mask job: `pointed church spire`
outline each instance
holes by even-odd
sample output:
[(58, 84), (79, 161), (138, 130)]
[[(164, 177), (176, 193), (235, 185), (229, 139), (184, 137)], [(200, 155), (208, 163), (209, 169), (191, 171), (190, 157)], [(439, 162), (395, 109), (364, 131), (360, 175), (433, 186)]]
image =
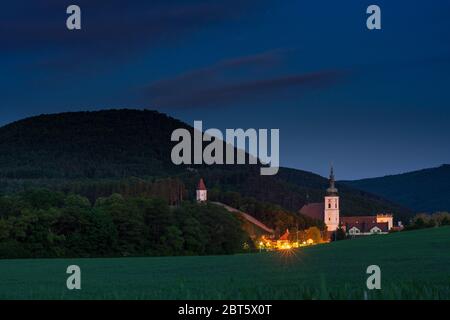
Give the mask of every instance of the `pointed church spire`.
[(330, 170), (330, 175), (329, 179), (330, 181), (330, 187), (333, 188), (334, 188), (335, 184), (335, 180), (333, 166), (332, 164)]
[(333, 165), (331, 165), (329, 180), (330, 186), (327, 190), (327, 194), (329, 195), (333, 195), (337, 194), (338, 191), (336, 187), (335, 186), (335, 181)]
[(204, 178), (200, 178), (197, 188), (197, 190), (207, 190), (203, 179)]

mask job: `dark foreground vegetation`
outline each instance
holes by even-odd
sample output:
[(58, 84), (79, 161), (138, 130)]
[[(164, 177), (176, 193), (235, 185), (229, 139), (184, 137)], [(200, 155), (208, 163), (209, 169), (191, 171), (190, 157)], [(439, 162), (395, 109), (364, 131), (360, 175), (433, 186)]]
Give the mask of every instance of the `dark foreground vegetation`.
[(139, 256), (170, 255), (194, 255), (229, 254), (239, 252), (247, 239), (242, 230), (238, 219), (223, 208), (212, 205), (199, 205), (184, 201), (179, 207), (169, 207), (166, 202), (160, 199), (153, 199), (142, 197), (127, 197), (117, 194), (97, 199), (94, 204), (82, 196), (44, 190), (30, 190), (19, 194), (0, 197), (0, 258), (65, 257)]

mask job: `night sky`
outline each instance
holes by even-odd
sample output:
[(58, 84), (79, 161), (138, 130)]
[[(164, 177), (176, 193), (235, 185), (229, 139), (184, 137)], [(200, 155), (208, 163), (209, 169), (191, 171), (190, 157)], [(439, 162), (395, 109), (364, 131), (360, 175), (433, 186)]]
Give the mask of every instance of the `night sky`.
[[(43, 113), (104, 109), (125, 107), (156, 109), (193, 125), (193, 120), (203, 120), (205, 128), (280, 128), (281, 165), (326, 174), (330, 163), (334, 164), (337, 179), (353, 179), (405, 172), (450, 162), (450, 1), (355, 1), (310, 1), (222, 0), (184, 1), (54, 0), (26, 1), (3, 1), (0, 10), (0, 124)], [(66, 7), (71, 4), (80, 5), (82, 12), (82, 31), (66, 30)], [(366, 28), (366, 7), (371, 4), (380, 5), (382, 12), (382, 30), (370, 31)]]

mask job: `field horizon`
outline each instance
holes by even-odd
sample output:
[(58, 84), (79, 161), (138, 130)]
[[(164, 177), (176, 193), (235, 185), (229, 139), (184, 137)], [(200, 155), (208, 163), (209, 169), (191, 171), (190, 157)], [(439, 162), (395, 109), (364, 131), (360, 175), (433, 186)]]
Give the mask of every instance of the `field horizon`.
[[(0, 274), (2, 285), (0, 289), (0, 299), (128, 299), (174, 300), (183, 299), (205, 300), (226, 299), (433, 299), (450, 299), (450, 253), (447, 249), (450, 245), (450, 226), (428, 229), (373, 236), (304, 248), (289, 252), (271, 252), (217, 256), (160, 257), (69, 259), (32, 259), (0, 260)], [(81, 290), (70, 291), (66, 287), (66, 270), (69, 265), (78, 265), (81, 269)], [(366, 281), (369, 276), (366, 272), (368, 265), (378, 265), (381, 269), (381, 290), (367, 290)]]

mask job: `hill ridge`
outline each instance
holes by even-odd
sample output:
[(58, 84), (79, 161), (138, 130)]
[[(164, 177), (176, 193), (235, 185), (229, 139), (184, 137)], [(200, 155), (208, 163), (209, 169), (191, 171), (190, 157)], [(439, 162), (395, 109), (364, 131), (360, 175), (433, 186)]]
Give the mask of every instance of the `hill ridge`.
[[(191, 193), (200, 176), (204, 177), (208, 188), (240, 193), (244, 197), (251, 197), (261, 201), (277, 204), (296, 213), (308, 201), (322, 201), (328, 183), (326, 179), (314, 173), (296, 169), (282, 168), (276, 176), (260, 176), (258, 165), (217, 165), (177, 166), (172, 164), (170, 156), (172, 147), (175, 143), (170, 140), (171, 133), (178, 128), (194, 129), (183, 122), (160, 112), (146, 109), (140, 110), (124, 108), (95, 111), (67, 112), (57, 114), (41, 115), (19, 120), (0, 128), (0, 192), (10, 192), (21, 190), (28, 185), (39, 186), (52, 186), (71, 181), (95, 181), (107, 179), (125, 179), (131, 177), (154, 179), (165, 177), (175, 177), (181, 179)], [(384, 199), (342, 184), (338, 184), (343, 199), (342, 206), (343, 214), (374, 214), (381, 211), (408, 213), (408, 210)]]
[(371, 178), (348, 181), (341, 181), (343, 184), (375, 194), (412, 209), (417, 212), (424, 211), (428, 212), (441, 211), (450, 211), (450, 164), (443, 164), (436, 167), (422, 169), (399, 174), (383, 176), (384, 177)]

